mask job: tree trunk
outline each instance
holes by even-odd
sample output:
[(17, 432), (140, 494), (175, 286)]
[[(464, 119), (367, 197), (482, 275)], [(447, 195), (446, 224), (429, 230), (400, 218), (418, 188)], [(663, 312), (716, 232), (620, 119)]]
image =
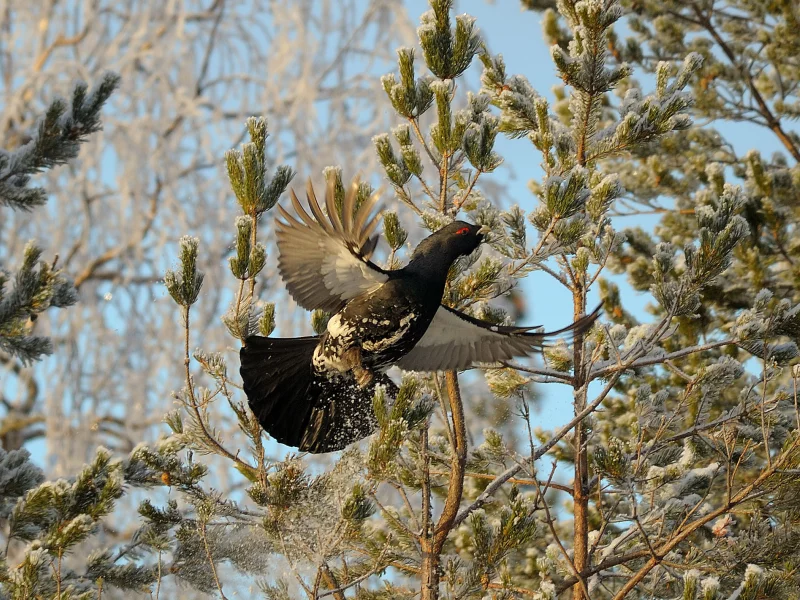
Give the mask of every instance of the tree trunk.
[[(574, 440), (575, 457), (573, 491), (574, 506), (573, 510), (574, 522), (573, 554), (574, 566), (578, 573), (583, 572), (588, 566), (588, 529), (589, 525), (588, 502), (588, 475), (587, 432), (584, 422), (576, 424)], [(585, 376), (583, 366), (583, 335), (575, 337), (574, 344), (574, 410), (576, 415), (586, 408), (586, 397)], [(585, 314), (585, 293), (583, 287), (574, 291), (574, 321), (578, 319)], [(579, 582), (573, 586), (572, 600), (587, 600)]]
[(421, 568), (421, 600), (437, 600), (439, 596), (439, 576), (440, 556), (438, 552), (434, 552), (429, 544), (423, 544), (423, 558)]
[(453, 431), (453, 441), (450, 476), (447, 495), (443, 509), (432, 535), (425, 531), (420, 541), (423, 557), (421, 568), (421, 600), (438, 600), (439, 592), (441, 552), (457, 515), (463, 491), (467, 453), (466, 431), (463, 408), (456, 371), (447, 371), (446, 376), (447, 389), (451, 412)]

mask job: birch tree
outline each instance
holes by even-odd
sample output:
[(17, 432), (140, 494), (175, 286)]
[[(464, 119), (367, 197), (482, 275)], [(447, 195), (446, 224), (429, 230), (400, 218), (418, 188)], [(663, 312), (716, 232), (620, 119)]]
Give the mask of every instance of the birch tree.
[[(58, 266), (74, 283), (79, 301), (70, 314), (36, 321), (32, 334), (51, 337), (56, 353), (31, 369), (20, 370), (16, 361), (4, 356), (0, 368), (4, 446), (12, 450), (36, 440), (46, 440), (48, 473), (71, 473), (92, 457), (97, 443), (127, 454), (141, 439), (153, 439), (171, 400), (170, 366), (181, 330), (161, 285), (168, 249), (188, 230), (201, 237), (207, 251), (202, 258), (209, 280), (217, 283), (234, 238), (215, 224), (232, 216), (222, 155), (245, 134), (245, 118), (268, 111), (279, 134), (269, 149), (276, 160), (291, 156), (293, 167), (314, 172), (338, 160), (367, 165), (375, 162), (367, 141), (387, 124), (375, 101), (382, 93), (371, 72), (383, 73), (394, 56), (393, 47), (407, 42), (412, 34), (402, 2), (389, 0), (364, 4), (347, 0), (254, 3), (231, 0), (164, 2), (71, 1), (25, 2), (11, 0), (0, 12), (0, 139), (4, 148), (12, 151), (30, 141), (35, 123), (55, 95), (68, 97), (76, 80), (96, 81), (106, 69), (121, 75), (120, 88), (105, 111), (104, 130), (91, 138), (71, 168), (52, 171), (42, 180), (50, 199), (44, 208), (28, 213), (3, 214), (0, 233), (7, 256), (21, 256), (28, 239), (37, 239), (47, 255), (59, 255)], [(228, 301), (221, 292), (202, 307), (206, 335), (224, 340), (217, 325)]]

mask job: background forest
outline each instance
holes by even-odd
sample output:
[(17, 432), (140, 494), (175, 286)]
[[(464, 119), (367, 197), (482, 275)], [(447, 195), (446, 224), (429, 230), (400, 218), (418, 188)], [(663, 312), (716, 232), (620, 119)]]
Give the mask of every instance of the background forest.
[[(800, 196), (800, 8), (791, 0), (525, 0), (518, 4), (361, 0), (113, 2), (104, 0), (28, 2), (0, 3), (0, 518), (0, 598), (353, 598), (720, 599), (800, 598), (800, 417), (797, 388), (800, 323), (800, 245), (796, 233)], [(445, 303), (496, 323), (561, 325), (603, 302), (603, 316), (591, 331), (538, 357), (460, 373), (390, 373), (401, 387), (397, 398), (375, 397), (379, 432), (342, 452), (318, 457), (293, 452), (264, 436), (246, 404), (238, 373), (238, 350), (249, 327), (283, 337), (323, 330), (328, 315), (298, 310), (277, 276), (273, 235), (276, 203), (305, 180), (346, 182), (361, 173), (365, 194), (381, 186), (385, 211), (378, 262), (403, 265), (417, 241), (456, 216), (491, 228), (491, 242), (451, 270)], [(501, 56), (505, 30), (524, 34)]]

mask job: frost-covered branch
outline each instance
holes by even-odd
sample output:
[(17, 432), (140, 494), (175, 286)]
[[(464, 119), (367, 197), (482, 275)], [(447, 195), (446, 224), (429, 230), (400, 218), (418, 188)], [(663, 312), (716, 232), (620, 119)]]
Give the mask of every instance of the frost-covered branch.
[(79, 83), (74, 87), (70, 104), (60, 99), (53, 101), (39, 120), (29, 142), (15, 149), (0, 149), (0, 204), (16, 209), (28, 211), (45, 203), (48, 191), (40, 187), (29, 187), (31, 176), (77, 158), (81, 144), (92, 134), (101, 129), (100, 112), (106, 102), (120, 83), (120, 76), (110, 73), (104, 76), (90, 94), (86, 83)]
[[(90, 94), (85, 83), (75, 85), (69, 105), (61, 99), (53, 101), (38, 122), (31, 140), (17, 149), (0, 149), (0, 206), (27, 212), (45, 203), (48, 191), (41, 187), (29, 187), (31, 176), (73, 159), (78, 155), (80, 145), (101, 128), (100, 111), (119, 83), (119, 76), (108, 73)], [(0, 267), (0, 350), (28, 364), (52, 352), (52, 344), (48, 338), (31, 334), (33, 323), (41, 313), (51, 307), (63, 308), (76, 303), (77, 297), (73, 285), (56, 267), (57, 257), (50, 263), (40, 260), (43, 250), (30, 240), (24, 248), (22, 263), (14, 274)], [(9, 290), (5, 288), (12, 278), (14, 283)]]

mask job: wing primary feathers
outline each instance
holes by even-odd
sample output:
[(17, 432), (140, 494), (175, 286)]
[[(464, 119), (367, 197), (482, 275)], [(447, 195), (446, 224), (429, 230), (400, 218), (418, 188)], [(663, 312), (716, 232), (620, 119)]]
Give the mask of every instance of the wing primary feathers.
[(328, 214), (328, 218), (333, 226), (334, 231), (343, 237), (345, 233), (342, 224), (339, 212), (337, 208), (335, 199), (336, 195), (336, 189), (335, 178), (331, 177), (327, 183), (325, 203), (326, 201), (326, 209)]
[(349, 189), (346, 193), (342, 211), (343, 222), (342, 222), (345, 232), (355, 232), (353, 225), (353, 217), (359, 184), (359, 179), (355, 178), (351, 184)]
[(366, 260), (370, 259), (376, 247), (379, 240), (379, 237), (376, 235), (366, 241), (363, 246), (361, 253), (362, 257)]
[(368, 226), (365, 226), (379, 198), (379, 194), (374, 192), (359, 208), (355, 220), (354, 227), (354, 231), (361, 233), (360, 243), (364, 243), (370, 236), (374, 227), (373, 222), (381, 216), (379, 211), (375, 216)]
[(359, 242), (361, 244), (366, 243), (370, 236), (377, 226), (380, 221), (382, 216), (380, 212), (377, 212), (367, 226), (363, 229), (362, 238)]
[(290, 195), (293, 206), (297, 214), (305, 225), (309, 228), (313, 230), (320, 226), (315, 227), (316, 223), (313, 217), (310, 216), (303, 207), (293, 190), (290, 190)]
[(577, 335), (584, 333), (591, 327), (600, 315), (602, 308), (602, 303), (594, 309), (592, 313), (588, 314), (567, 326), (558, 330), (537, 334), (543, 337), (554, 337), (566, 333), (570, 333), (573, 338)]
[[(279, 215), (287, 221), (289, 226), (304, 227), (304, 225), (298, 221), (287, 211), (280, 205), (278, 207)], [(282, 231), (286, 229), (286, 225), (278, 220), (279, 230)]]
[(320, 207), (313, 189), (309, 180), (307, 184), (307, 201), (316, 220), (320, 227), (328, 234), (332, 233), (331, 225), (326, 218)]
[(343, 213), (336, 208), (336, 183), (334, 178), (328, 178), (324, 209), (317, 197), (310, 180), (306, 184), (306, 208), (293, 189), (289, 191), (293, 210), (279, 206), (276, 236), (279, 253), (278, 268), (289, 292), (300, 305), (309, 310), (320, 308), (327, 310), (340, 308), (342, 303), (361, 294), (375, 290), (388, 279), (388, 273), (369, 261), (379, 239), (371, 237), (379, 222), (379, 212), (372, 221), (367, 222), (377, 198), (370, 198), (358, 211), (354, 210), (359, 183), (356, 178), (343, 203)]

